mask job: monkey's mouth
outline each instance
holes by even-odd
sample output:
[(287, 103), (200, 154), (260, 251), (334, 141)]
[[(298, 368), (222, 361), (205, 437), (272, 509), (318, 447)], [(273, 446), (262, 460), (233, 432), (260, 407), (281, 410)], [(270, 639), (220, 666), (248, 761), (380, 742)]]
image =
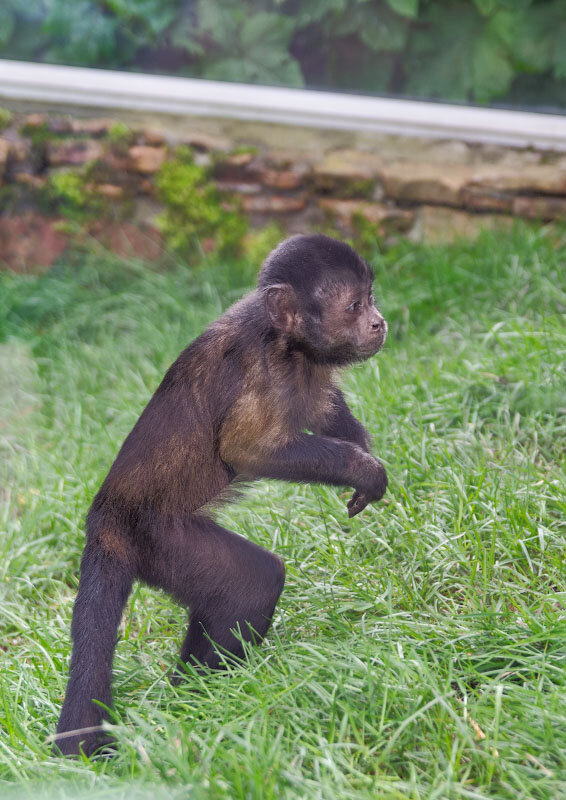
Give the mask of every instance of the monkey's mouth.
[(366, 360), (377, 354), (384, 344), (385, 336), (380, 335), (368, 341), (367, 340), (345, 349), (343, 363), (352, 363)]
[(380, 337), (378, 341), (372, 341), (372, 343), (360, 348), (358, 352), (359, 352), (360, 358), (368, 358), (378, 353), (381, 349), (384, 343), (384, 337)]
[(385, 324), (383, 328), (373, 337), (359, 348), (360, 352), (364, 354), (364, 357), (368, 357), (377, 353), (383, 346), (387, 337), (387, 325)]

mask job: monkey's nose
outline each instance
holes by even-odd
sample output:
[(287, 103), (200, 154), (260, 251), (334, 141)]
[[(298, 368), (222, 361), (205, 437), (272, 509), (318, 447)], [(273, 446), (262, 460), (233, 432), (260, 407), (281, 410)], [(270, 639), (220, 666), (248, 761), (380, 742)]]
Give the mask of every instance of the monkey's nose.
[(371, 326), (373, 330), (381, 330), (384, 328), (385, 322), (384, 318), (380, 316), (373, 322)]

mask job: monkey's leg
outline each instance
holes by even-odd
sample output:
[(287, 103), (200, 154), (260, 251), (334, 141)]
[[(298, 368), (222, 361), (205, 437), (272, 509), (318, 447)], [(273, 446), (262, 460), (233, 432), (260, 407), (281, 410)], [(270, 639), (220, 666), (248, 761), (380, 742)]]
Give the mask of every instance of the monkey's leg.
[(285, 569), (281, 559), (269, 551), (232, 532), (226, 530), (208, 519), (194, 518), (184, 529), (186, 545), (182, 556), (177, 548), (175, 554), (177, 562), (171, 570), (169, 580), (164, 587), (190, 608), (190, 622), (188, 632), (181, 649), (181, 661), (205, 664), (212, 668), (222, 667), (222, 654), (241, 658), (244, 653), (241, 640), (231, 631), (235, 630), (244, 641), (259, 642), (265, 636), (284, 585)]
[[(83, 552), (79, 588), (73, 612), (71, 631), (73, 646), (69, 679), (64, 703), (57, 729), (56, 746), (64, 755), (77, 754), (82, 749), (87, 756), (109, 740), (100, 730), (101, 723), (107, 716), (107, 711), (92, 700), (98, 701), (109, 707), (111, 703), (111, 670), (118, 629), (123, 609), (132, 585), (132, 574), (113, 556), (107, 555), (96, 541), (88, 541)], [(74, 731), (78, 733), (70, 735), (60, 736)]]

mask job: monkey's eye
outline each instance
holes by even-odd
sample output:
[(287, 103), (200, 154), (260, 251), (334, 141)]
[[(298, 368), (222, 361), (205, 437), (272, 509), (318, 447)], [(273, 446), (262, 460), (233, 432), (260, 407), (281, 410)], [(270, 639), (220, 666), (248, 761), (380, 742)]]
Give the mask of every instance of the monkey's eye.
[(362, 302), (358, 300), (349, 305), (346, 310), (352, 313), (356, 313), (361, 310), (362, 304)]

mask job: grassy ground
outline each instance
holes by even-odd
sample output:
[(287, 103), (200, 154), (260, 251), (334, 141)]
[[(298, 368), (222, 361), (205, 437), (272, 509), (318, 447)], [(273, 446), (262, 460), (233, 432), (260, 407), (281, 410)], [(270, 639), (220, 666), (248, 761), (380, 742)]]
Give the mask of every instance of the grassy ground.
[(2, 510), (0, 548), (0, 795), (45, 797), (252, 798), (556, 798), (566, 795), (565, 453), (566, 449), (566, 246), (526, 229), (444, 249), (404, 245), (374, 258), (381, 306), (391, 326), (385, 352), (343, 377), (350, 405), (369, 428), (390, 475), (388, 499), (349, 521), (344, 510), (349, 491), (262, 482), (253, 486), (242, 503), (221, 510), (222, 523), (283, 555), (287, 566), (287, 583), (268, 642), (251, 652), (246, 667), (223, 675), (194, 676), (177, 689), (167, 681), (185, 627), (185, 613), (165, 596), (137, 587), (126, 610), (115, 661), (115, 690), (120, 754), (112, 761), (67, 761), (51, 757), (46, 737), (53, 732), (64, 691), (70, 645), (69, 633), (86, 509), (124, 437), (177, 352), (254, 279), (249, 266), (194, 270), (178, 266), (163, 274), (94, 253), (41, 277), (0, 276)]

